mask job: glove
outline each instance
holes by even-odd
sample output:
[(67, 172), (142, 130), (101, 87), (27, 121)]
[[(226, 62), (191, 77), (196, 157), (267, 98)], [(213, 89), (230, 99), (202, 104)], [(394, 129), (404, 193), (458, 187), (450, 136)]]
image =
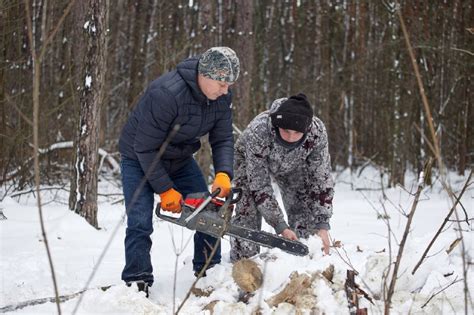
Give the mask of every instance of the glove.
[(182, 196), (179, 192), (172, 188), (160, 194), (161, 202), (161, 207), (163, 210), (175, 213), (180, 213), (181, 211), (181, 205), (183, 202)]
[(221, 197), (225, 197), (230, 194), (231, 188), (231, 182), (230, 178), (226, 173), (222, 172), (218, 172), (215, 177), (211, 190), (211, 192), (213, 192), (218, 188), (222, 189), (218, 196)]

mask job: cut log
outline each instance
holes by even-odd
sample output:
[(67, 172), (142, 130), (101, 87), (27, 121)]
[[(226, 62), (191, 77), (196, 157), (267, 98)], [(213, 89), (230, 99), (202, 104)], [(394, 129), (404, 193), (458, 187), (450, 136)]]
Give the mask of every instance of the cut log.
[(261, 287), (263, 281), (263, 277), (262, 273), (258, 264), (253, 261), (249, 259), (243, 259), (236, 262), (233, 266), (232, 272), (232, 276), (235, 282), (243, 292), (254, 292)]
[(271, 307), (276, 306), (283, 302), (287, 302), (295, 305), (297, 298), (296, 300), (297, 295), (301, 294), (301, 292), (310, 287), (314, 278), (308, 275), (304, 274), (300, 275), (296, 272), (295, 272), (290, 275), (290, 282), (286, 286), (281, 292), (266, 300), (267, 304)]

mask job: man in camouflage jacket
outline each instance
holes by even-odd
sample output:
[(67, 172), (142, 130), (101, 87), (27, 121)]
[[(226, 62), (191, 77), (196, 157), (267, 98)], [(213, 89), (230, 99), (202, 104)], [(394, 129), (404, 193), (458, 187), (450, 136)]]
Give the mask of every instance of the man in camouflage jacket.
[[(325, 254), (329, 253), (329, 239), (327, 231), (330, 229), (329, 220), (332, 215), (332, 200), (334, 192), (334, 184), (331, 174), (330, 156), (328, 150), (328, 139), (325, 127), (322, 121), (313, 115), (312, 109), (304, 94), (275, 100), (269, 110), (263, 112), (253, 119), (235, 144), (234, 185), (243, 188), (243, 195), (236, 208), (233, 223), (257, 230), (261, 229), (262, 216), (268, 224), (274, 228), (276, 233), (290, 239), (305, 238), (316, 233), (322, 238)], [(259, 247), (252, 243), (235, 238), (231, 238), (231, 260), (236, 261), (242, 258), (251, 257), (259, 252)], [(284, 220), (284, 215), (276, 200), (272, 186), (272, 179), (278, 186), (288, 218), (288, 223)]]

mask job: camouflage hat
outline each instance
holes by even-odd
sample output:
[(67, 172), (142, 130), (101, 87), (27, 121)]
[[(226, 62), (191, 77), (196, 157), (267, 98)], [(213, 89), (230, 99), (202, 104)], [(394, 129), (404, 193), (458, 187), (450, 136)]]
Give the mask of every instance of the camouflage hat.
[(240, 69), (240, 62), (235, 52), (231, 49), (227, 47), (213, 47), (200, 56), (198, 67), (198, 73), (213, 80), (222, 81), (232, 83), (236, 81), (239, 75)]

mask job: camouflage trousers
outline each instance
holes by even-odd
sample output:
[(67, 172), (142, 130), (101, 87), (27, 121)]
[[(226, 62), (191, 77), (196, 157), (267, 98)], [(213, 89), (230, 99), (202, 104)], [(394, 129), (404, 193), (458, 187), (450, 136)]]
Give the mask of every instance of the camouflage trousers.
[[(306, 207), (290, 206), (290, 204), (298, 205), (298, 201), (294, 195), (287, 194), (282, 196), (288, 218), (288, 226), (297, 234), (298, 238), (306, 238), (317, 233), (322, 222), (328, 222), (328, 218), (322, 215), (318, 215)], [(236, 204), (234, 215), (231, 223), (255, 230), (261, 230), (262, 222), (262, 214), (258, 211), (253, 199), (247, 189), (244, 188), (241, 200)], [(243, 258), (249, 258), (259, 253), (260, 249), (258, 245), (238, 238), (231, 237), (230, 242), (231, 246), (230, 257), (231, 261), (235, 262)]]

